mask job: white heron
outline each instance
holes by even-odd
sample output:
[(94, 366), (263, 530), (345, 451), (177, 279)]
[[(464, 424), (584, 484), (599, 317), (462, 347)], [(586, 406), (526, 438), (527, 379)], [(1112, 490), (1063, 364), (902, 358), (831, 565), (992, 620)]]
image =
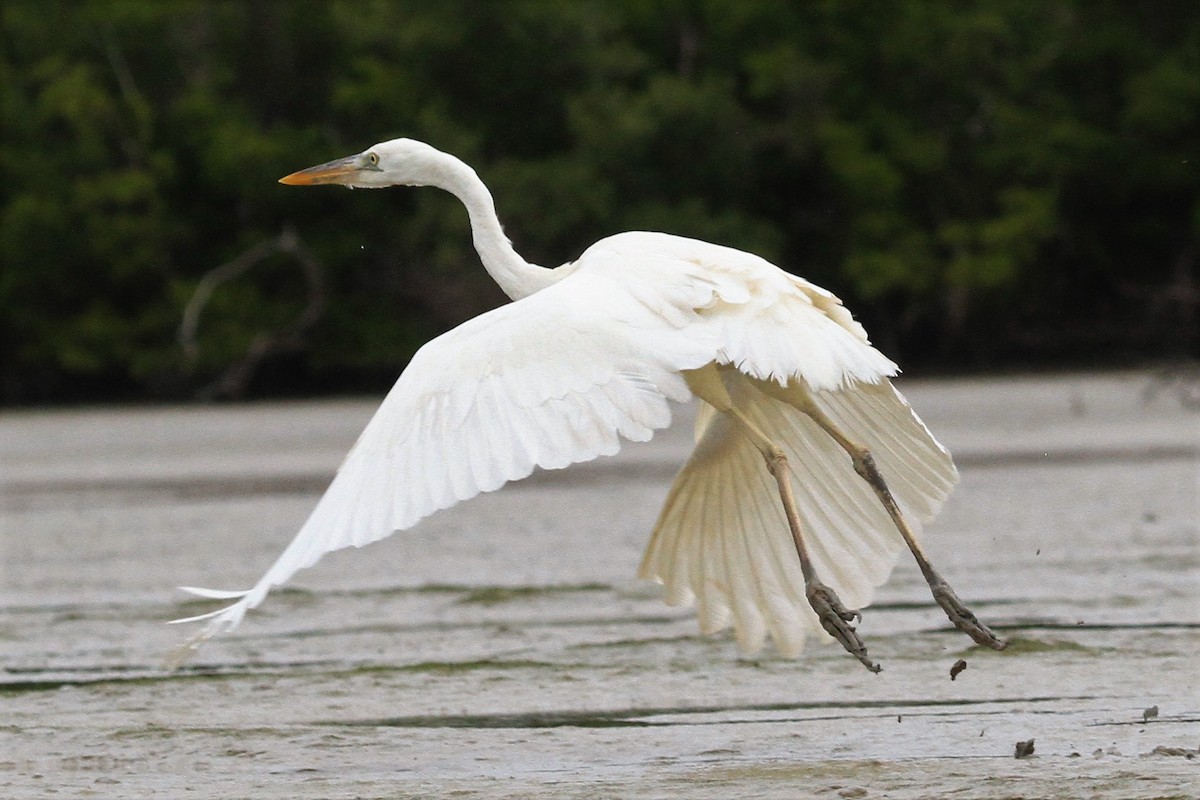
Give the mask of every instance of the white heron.
[(313, 512), (281, 556), (249, 591), (221, 591), (183, 587), (201, 597), (236, 601), (222, 609), (176, 622), (208, 621), (180, 650), (184, 657), (206, 639), (233, 628), (277, 586), (333, 550), (370, 543), (413, 526), (429, 514), (543, 469), (555, 469), (617, 452), (622, 438), (642, 442), (671, 422), (670, 402), (699, 398), (694, 451), (673, 482), (638, 572), (665, 585), (668, 604), (695, 604), (704, 633), (733, 626), (738, 643), (748, 653), (760, 648), (769, 634), (782, 654), (799, 654), (807, 634), (825, 631), (870, 669), (878, 671), (854, 626), (876, 587), (886, 580), (901, 548), (907, 544), (948, 618), (977, 642), (1000, 650), (1005, 644), (974, 617), (930, 563), (919, 543), (920, 523), (934, 517), (958, 478), (952, 460), (889, 380), (899, 368), (870, 344), (864, 330), (833, 294), (744, 251), (663, 233), (627, 232), (600, 240), (573, 262), (551, 269), (527, 263), (505, 238), (487, 187), (464, 161), (418, 141), (401, 138), (281, 178), (288, 185), (340, 184), (348, 187), (433, 186), (454, 194), (467, 208), (475, 247), (487, 271), (514, 302), (476, 317), (428, 343), (417, 352), (357, 441)]

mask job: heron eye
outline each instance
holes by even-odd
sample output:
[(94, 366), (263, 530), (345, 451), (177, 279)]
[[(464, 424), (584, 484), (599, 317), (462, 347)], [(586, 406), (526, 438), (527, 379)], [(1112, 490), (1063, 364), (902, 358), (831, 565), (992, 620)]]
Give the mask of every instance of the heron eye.
[(368, 159), (369, 163), (373, 166), (377, 166), (379, 162), (379, 156), (373, 152), (368, 153)]

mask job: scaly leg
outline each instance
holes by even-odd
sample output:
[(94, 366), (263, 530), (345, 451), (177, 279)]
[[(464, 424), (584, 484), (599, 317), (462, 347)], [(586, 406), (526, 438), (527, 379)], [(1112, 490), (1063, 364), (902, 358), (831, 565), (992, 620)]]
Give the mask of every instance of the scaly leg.
[(868, 658), (866, 645), (851, 624), (861, 619), (861, 612), (847, 610), (832, 588), (819, 581), (806, 547), (790, 481), (786, 453), (733, 405), (716, 369), (711, 366), (685, 374), (690, 387), (695, 394), (735, 420), (765, 459), (767, 468), (776, 482), (800, 563), (808, 601), (820, 620), (822, 627), (869, 670), (878, 674), (881, 668)]
[(800, 408), (844, 449), (851, 458), (855, 470), (871, 487), (885, 508), (912, 553), (936, 600), (953, 624), (979, 644), (998, 650), (1005, 649), (1007, 642), (999, 638), (961, 602), (949, 584), (935, 569), (925, 554), (892, 495), (869, 450), (848, 437), (834, 423), (810, 397)]
[(787, 459), (782, 449), (768, 439), (735, 408), (730, 413), (742, 426), (763, 455), (770, 473), (775, 478), (799, 559), (806, 589), (806, 596), (825, 630), (842, 644), (844, 648), (872, 672), (879, 672), (881, 668), (868, 658), (866, 645), (851, 624), (861, 620), (861, 612), (847, 610), (833, 589), (818, 580), (804, 541), (788, 473)]

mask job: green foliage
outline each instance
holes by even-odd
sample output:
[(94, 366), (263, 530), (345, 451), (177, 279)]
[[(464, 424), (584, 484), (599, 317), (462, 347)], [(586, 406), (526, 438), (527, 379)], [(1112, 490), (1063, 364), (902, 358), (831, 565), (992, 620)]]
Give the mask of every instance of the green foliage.
[[(343, 390), (386, 386), (422, 340), (503, 300), (476, 263), (463, 211), (439, 192), (294, 191), (276, 184), (278, 176), (400, 134), (422, 138), (473, 163), (492, 188), (509, 233), (527, 257), (549, 265), (573, 258), (598, 237), (625, 229), (661, 229), (753, 250), (840, 293), (891, 355), (910, 365), (943, 368), (1052, 361), (1064, 363), (1197, 353), (1200, 236), (1200, 6), (1189, 2), (1101, 0), (939, 2), (688, 0), (585, 2), (419, 0), (173, 0), (8, 0), (0, 18), (0, 401), (186, 396), (263, 351), (258, 380), (226, 391), (259, 393)], [(281, 249), (216, 287), (198, 315), (191, 351), (179, 342), (180, 321), (207, 274), (291, 229), (321, 267), (320, 314), (300, 258)]]

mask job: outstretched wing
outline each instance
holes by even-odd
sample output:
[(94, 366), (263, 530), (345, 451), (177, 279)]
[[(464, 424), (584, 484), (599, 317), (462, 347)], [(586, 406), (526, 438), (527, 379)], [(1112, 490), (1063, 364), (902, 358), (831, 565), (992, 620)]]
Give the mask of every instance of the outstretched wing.
[(579, 272), (542, 291), (479, 316), (425, 345), (414, 357), (359, 438), (306, 523), (280, 557), (250, 590), (233, 592), (184, 587), (194, 595), (237, 601), (218, 611), (176, 622), (208, 620), (206, 627), (180, 650), (180, 659), (206, 639), (236, 626), (247, 611), (261, 603), (268, 591), (336, 549), (369, 544), (410, 526), (433, 512), (529, 475), (536, 467), (554, 469), (617, 452), (621, 437), (641, 442), (671, 422), (668, 400), (682, 401), (691, 396), (679, 370), (699, 367), (713, 358), (717, 344), (688, 326), (691, 308), (675, 321), (625, 291), (619, 283)]
[[(756, 652), (769, 633), (781, 654), (797, 655), (808, 633), (827, 636), (805, 598), (804, 582), (776, 487), (754, 445), (730, 420), (704, 404), (697, 419), (697, 448), (675, 481), (646, 550), (639, 575), (664, 583), (670, 605), (696, 604), (703, 631), (714, 632), (732, 624), (743, 651)], [(781, 446), (787, 455), (803, 530), (817, 573), (851, 609), (869, 604), (875, 588), (887, 578), (904, 543), (869, 486), (855, 474), (849, 457), (802, 412), (755, 389), (749, 380), (726, 382), (737, 407)], [(958, 479), (950, 454), (937, 442), (888, 379), (815, 392), (814, 400), (846, 433), (869, 448), (915, 533), (920, 533), (920, 521), (933, 519)]]

